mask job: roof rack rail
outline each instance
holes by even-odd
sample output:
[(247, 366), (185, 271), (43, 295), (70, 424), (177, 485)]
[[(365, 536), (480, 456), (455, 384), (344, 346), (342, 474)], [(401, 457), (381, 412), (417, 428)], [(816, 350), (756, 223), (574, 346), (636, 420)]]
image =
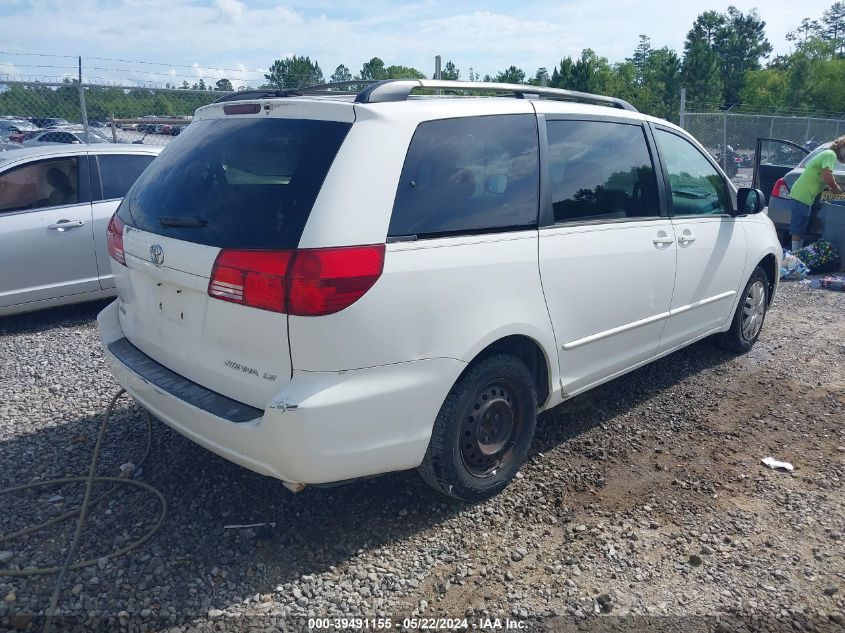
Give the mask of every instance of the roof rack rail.
[[(280, 98), (318, 94), (357, 95), (361, 86), (369, 86), (379, 81), (373, 80), (354, 80), (321, 84), (292, 89), (261, 89), (233, 92), (215, 99), (215, 103), (253, 99), (274, 98)], [(355, 88), (355, 90), (343, 90), (343, 89)]]
[(637, 112), (636, 108), (627, 101), (617, 98), (583, 92), (529, 85), (488, 82), (479, 82), (440, 80), (407, 80), (398, 79), (379, 81), (371, 84), (358, 93), (355, 101), (359, 103), (376, 103), (406, 100), (414, 89), (452, 90), (464, 90), (476, 92), (509, 93), (518, 98), (524, 98), (524, 95), (535, 95), (551, 99), (591, 103), (609, 106), (630, 111)]
[[(386, 80), (354, 80), (321, 84), (295, 89), (263, 89), (234, 92), (216, 99), (215, 103), (248, 99), (278, 98), (325, 94), (332, 95), (355, 95), (355, 103), (376, 103), (406, 101), (414, 89), (446, 90), (461, 90), (480, 92), (512, 94), (515, 98), (523, 98), (526, 94), (550, 99), (590, 103), (609, 106), (634, 112), (638, 112), (636, 108), (628, 102), (619, 98), (576, 91), (521, 84), (440, 80), (398, 79)], [(362, 86), (367, 86), (361, 90), (356, 90)]]

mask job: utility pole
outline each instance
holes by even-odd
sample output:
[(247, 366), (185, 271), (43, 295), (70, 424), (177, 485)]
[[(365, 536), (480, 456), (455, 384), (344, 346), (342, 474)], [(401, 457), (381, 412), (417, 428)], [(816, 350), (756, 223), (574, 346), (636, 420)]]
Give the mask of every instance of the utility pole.
[[(442, 80), (441, 65), (441, 56), (436, 54), (435, 59), (435, 80)], [(435, 91), (435, 94), (440, 95), (441, 91), (439, 89)]]
[(679, 126), (685, 129), (685, 121), (686, 99), (686, 88), (681, 88), (680, 95), (680, 103), (679, 122)]
[(90, 144), (90, 133), (88, 121), (83, 87), (82, 84), (82, 66), (81, 55), (78, 58), (78, 82), (79, 98), (82, 120), (86, 139), (86, 143)]

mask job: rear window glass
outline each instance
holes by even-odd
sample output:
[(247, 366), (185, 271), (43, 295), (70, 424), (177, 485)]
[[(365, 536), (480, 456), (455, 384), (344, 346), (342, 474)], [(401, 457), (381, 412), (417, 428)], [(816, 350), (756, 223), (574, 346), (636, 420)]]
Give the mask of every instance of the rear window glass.
[[(830, 148), (831, 143), (827, 143), (817, 148), (803, 158), (797, 166), (803, 169), (809, 161), (820, 153)], [(841, 163), (837, 158), (835, 169), (838, 171), (845, 171), (845, 164)]]
[(296, 247), (327, 172), (351, 125), (347, 123), (296, 119), (244, 118), (195, 121), (182, 132), (143, 173), (121, 204), (117, 215), (126, 223), (139, 229), (182, 240), (225, 248), (260, 249)]
[(395, 237), (404, 236), (430, 237), (453, 234), (479, 233), (537, 226), (539, 173), (537, 124), (534, 115), (497, 115), (430, 121), (419, 125), (411, 142), (398, 187), (388, 235)]

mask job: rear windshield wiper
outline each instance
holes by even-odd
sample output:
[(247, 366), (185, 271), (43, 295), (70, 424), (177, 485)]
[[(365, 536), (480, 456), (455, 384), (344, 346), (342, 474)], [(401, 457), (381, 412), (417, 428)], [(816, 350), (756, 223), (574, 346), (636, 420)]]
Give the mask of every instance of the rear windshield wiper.
[(169, 216), (161, 216), (159, 219), (159, 224), (164, 227), (183, 228), (202, 228), (208, 225), (208, 221), (201, 218), (191, 217)]

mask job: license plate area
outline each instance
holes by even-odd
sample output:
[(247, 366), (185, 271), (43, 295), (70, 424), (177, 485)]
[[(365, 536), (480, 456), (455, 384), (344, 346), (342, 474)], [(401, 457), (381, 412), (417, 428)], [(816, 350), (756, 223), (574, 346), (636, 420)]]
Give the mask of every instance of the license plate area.
[(194, 324), (196, 317), (195, 297), (190, 296), (196, 293), (187, 289), (161, 281), (156, 282), (155, 307), (159, 315), (173, 322), (188, 325)]
[(821, 202), (830, 202), (841, 203), (845, 202), (845, 193), (835, 193), (827, 191), (823, 191), (821, 194)]

